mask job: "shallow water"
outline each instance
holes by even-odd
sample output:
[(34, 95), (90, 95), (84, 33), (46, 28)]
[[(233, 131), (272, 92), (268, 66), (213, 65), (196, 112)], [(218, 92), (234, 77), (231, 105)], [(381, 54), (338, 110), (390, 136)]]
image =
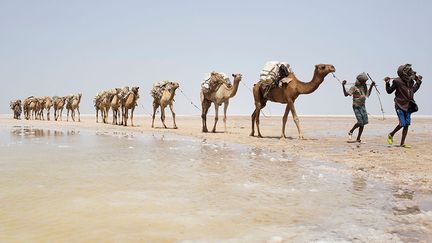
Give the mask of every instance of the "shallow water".
[(119, 242), (130, 241), (274, 241), (431, 241), (429, 230), (432, 224), (432, 201), (430, 195), (420, 195), (415, 192), (372, 181), (360, 173), (353, 175), (342, 166), (323, 162), (298, 161), (285, 154), (277, 155), (268, 152), (232, 144), (214, 143), (171, 135), (140, 133), (118, 133), (101, 130), (54, 130), (20, 126), (16, 127), (0, 127), (0, 241), (40, 241), (47, 242), (80, 241), (100, 242), (111, 241)]

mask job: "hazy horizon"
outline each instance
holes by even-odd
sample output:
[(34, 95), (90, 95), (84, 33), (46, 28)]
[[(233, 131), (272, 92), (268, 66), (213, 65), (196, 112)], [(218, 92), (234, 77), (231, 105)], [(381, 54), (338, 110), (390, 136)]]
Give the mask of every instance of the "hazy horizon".
[[(0, 41), (0, 82), (5, 93), (0, 99), (0, 114), (10, 113), (9, 100), (23, 99), (31, 95), (40, 96), (66, 95), (83, 92), (81, 107), (82, 114), (94, 114), (93, 97), (101, 90), (128, 85), (140, 87), (140, 99), (136, 114), (145, 115), (151, 111), (152, 98), (149, 93), (153, 83), (162, 80), (178, 81), (182, 90), (199, 106), (200, 83), (205, 73), (217, 70), (228, 74), (240, 72), (243, 76), (237, 95), (230, 100), (229, 114), (250, 115), (254, 109), (253, 98), (249, 89), (258, 80), (260, 71), (266, 61), (277, 60), (289, 62), (299, 80), (310, 81), (316, 63), (329, 63), (335, 65), (338, 78), (352, 82), (360, 72), (368, 72), (377, 83), (386, 116), (394, 114), (394, 94), (386, 94), (383, 81), (384, 76), (396, 77), (396, 68), (403, 63), (412, 63), (415, 70), (424, 77), (422, 86), (415, 96), (419, 109), (418, 115), (432, 115), (431, 99), (426, 92), (431, 90), (432, 37), (430, 31), (432, 2), (426, 1), (344, 1), (286, 1), (264, 2), (260, 1), (234, 2), (227, 1), (207, 2), (182, 1), (178, 2), (114, 1), (0, 1), (0, 25), (3, 35)], [(341, 85), (330, 74), (314, 93), (300, 96), (295, 103), (298, 115), (352, 115), (352, 98), (343, 96)], [(201, 113), (177, 90), (174, 107), (178, 115), (197, 115)], [(374, 90), (366, 104), (369, 114), (381, 115), (377, 96)], [(269, 115), (282, 115), (286, 105), (269, 102), (269, 109), (263, 109)]]

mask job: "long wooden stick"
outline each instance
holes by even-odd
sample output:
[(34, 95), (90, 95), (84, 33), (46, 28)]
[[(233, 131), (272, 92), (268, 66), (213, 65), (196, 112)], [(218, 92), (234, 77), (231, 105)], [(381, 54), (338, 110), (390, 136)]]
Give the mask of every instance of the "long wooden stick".
[[(377, 94), (377, 95), (379, 102), (383, 118), (383, 120), (385, 119), (384, 116), (384, 112), (382, 104), (380, 97), (380, 93), (375, 84), (374, 86), (376, 90)], [(371, 81), (375, 83), (375, 82), (371, 77), (368, 72), (367, 75)]]

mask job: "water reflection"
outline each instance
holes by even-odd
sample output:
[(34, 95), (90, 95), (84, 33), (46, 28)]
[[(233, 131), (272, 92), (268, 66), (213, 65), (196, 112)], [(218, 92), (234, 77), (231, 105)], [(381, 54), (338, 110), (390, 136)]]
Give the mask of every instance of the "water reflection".
[[(0, 129), (0, 135), (5, 134), (11, 141), (20, 140), (20, 144), (12, 143), (7, 147), (0, 147), (0, 225), (5, 226), (0, 237), (0, 241), (40, 241), (44, 242), (69, 241), (78, 237), (84, 241), (179, 241), (183, 240), (200, 241), (222, 241), (263, 242), (273, 239), (284, 241), (375, 241), (380, 242), (416, 239), (423, 240), (427, 237), (424, 232), (411, 230), (407, 225), (420, 228), (428, 218), (424, 211), (431, 210), (421, 205), (414, 191), (390, 187), (360, 174), (351, 175), (338, 164), (298, 160), (285, 153), (275, 154), (265, 149), (250, 148), (226, 143), (218, 143), (160, 134), (139, 134), (123, 132), (60, 130), (25, 127), (13, 127), (10, 131)], [(431, 202), (430, 195), (425, 195), (423, 201)]]

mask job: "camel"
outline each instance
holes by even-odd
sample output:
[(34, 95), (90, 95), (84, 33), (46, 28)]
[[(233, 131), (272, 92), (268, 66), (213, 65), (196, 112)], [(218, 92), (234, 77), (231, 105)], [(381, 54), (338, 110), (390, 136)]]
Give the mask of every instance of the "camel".
[(10, 107), (13, 112), (14, 118), (15, 119), (20, 119), (21, 113), (22, 113), (21, 100), (14, 100), (16, 101), (11, 101), (10, 103)]
[(98, 117), (99, 111), (100, 111), (103, 123), (107, 123), (108, 116), (108, 112), (110, 107), (111, 96), (109, 92), (107, 91), (103, 91), (96, 96), (94, 100), (96, 112), (96, 121), (98, 124)]
[(153, 101), (153, 110), (152, 123), (151, 127), (153, 128), (154, 127), (154, 123), (156, 112), (160, 105), (161, 111), (161, 120), (164, 127), (164, 128), (168, 128), (167, 127), (165, 123), (165, 109), (168, 104), (172, 113), (173, 121), (173, 128), (177, 130), (177, 127), (175, 119), (175, 113), (173, 109), (173, 105), (175, 93), (176, 90), (179, 86), (179, 84), (175, 82), (170, 82), (166, 84), (160, 96), (153, 96), (154, 100)]
[(294, 105), (295, 101), (300, 94), (310, 94), (316, 90), (324, 80), (325, 77), (330, 73), (335, 72), (335, 66), (328, 64), (316, 64), (314, 74), (311, 82), (305, 83), (297, 79), (293, 72), (290, 73), (287, 78), (290, 82), (286, 83), (282, 83), (282, 87), (275, 87), (269, 90), (266, 98), (263, 94), (264, 92), (262, 87), (265, 81), (260, 81), (254, 85), (253, 90), (255, 105), (255, 110), (251, 116), (252, 128), (250, 136), (254, 136), (254, 125), (256, 122), (258, 137), (262, 137), (259, 127), (260, 120), (259, 119), (261, 109), (265, 108), (267, 100), (274, 102), (285, 104), (287, 104), (283, 118), (282, 125), (282, 132), (281, 137), (286, 139), (285, 130), (288, 114), (291, 110), (293, 117), (293, 119), (297, 127), (299, 139), (304, 139), (304, 137)]
[(123, 125), (126, 126), (127, 126), (128, 114), (129, 108), (131, 111), (131, 126), (135, 126), (133, 124), (133, 114), (134, 110), (137, 105), (137, 101), (139, 97), (138, 90), (139, 92), (139, 87), (132, 87), (131, 89), (126, 95), (123, 99), (122, 111), (123, 119)]
[(29, 97), (25, 99), (23, 103), (23, 107), (24, 111), (25, 119), (29, 120), (30, 118), (37, 119), (38, 119), (38, 113), (37, 113), (40, 109), (40, 104), (38, 98), (37, 98), (33, 96), (29, 96)]
[(62, 112), (67, 99), (68, 99), (68, 96), (61, 97), (57, 96), (55, 96), (51, 99), (53, 100), (54, 116), (56, 122), (60, 116), (60, 120), (62, 121)]
[(66, 107), (67, 111), (67, 120), (68, 122), (69, 112), (70, 110), (71, 112), (71, 117), (74, 122), (75, 120), (75, 110), (77, 110), (78, 114), (78, 122), (80, 122), (80, 113), (79, 108), (82, 95), (81, 93), (80, 93), (76, 95), (72, 95), (68, 96)]
[(42, 117), (42, 119), (44, 119), (43, 112), (45, 108), (47, 111), (47, 119), (49, 122), (50, 118), (50, 110), (53, 105), (53, 102), (51, 98), (46, 96), (44, 97), (39, 98), (39, 100), (41, 104), (41, 108), (40, 113)]
[[(119, 117), (122, 117), (120, 113), (122, 104), (122, 95), (124, 95), (123, 91), (124, 92), (128, 93), (129, 89), (128, 87), (126, 87), (122, 89), (120, 88), (115, 88), (115, 92), (114, 92), (110, 102), (110, 106), (112, 110), (113, 114), (113, 120), (112, 124), (115, 125), (113, 124), (117, 125), (120, 124), (119, 120), (122, 119)], [(121, 123), (122, 125), (123, 121), (121, 121)], [(127, 91), (125, 91), (126, 89), (127, 88)]]
[(201, 90), (200, 97), (201, 97), (202, 113), (201, 117), (202, 119), (202, 132), (208, 132), (206, 121), (206, 117), (209, 109), (212, 103), (214, 104), (215, 108), (215, 120), (214, 125), (212, 131), (214, 134), (216, 131), (216, 127), (218, 120), (218, 113), (219, 107), (223, 102), (224, 106), (224, 119), (223, 117), (224, 125), (224, 131), (227, 132), (226, 123), (226, 114), (229, 103), (229, 99), (235, 96), (237, 92), (242, 76), (241, 74), (232, 74), (234, 81), (232, 87), (225, 84), (221, 84), (218, 89), (213, 92), (205, 93)]

